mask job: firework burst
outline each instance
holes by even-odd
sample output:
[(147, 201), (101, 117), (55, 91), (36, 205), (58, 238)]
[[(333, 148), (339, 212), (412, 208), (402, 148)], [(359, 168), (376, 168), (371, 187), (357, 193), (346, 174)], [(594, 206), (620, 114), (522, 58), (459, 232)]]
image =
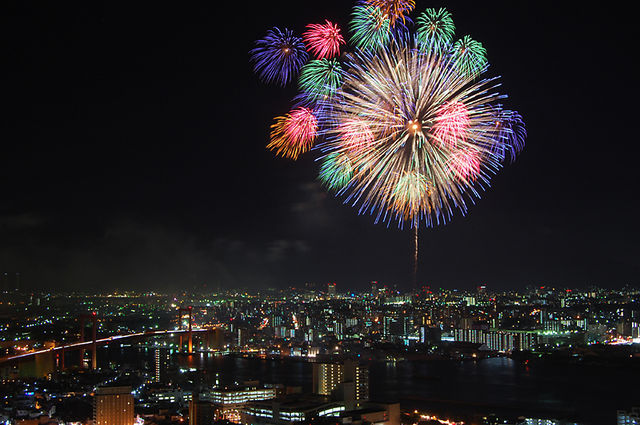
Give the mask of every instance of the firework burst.
[(338, 26), (330, 22), (308, 25), (303, 37), (309, 52), (318, 59), (308, 62), (303, 42), (287, 30), (282, 32), (275, 28), (251, 52), (255, 70), (263, 80), (284, 85), (300, 72), (298, 83), (301, 93), (294, 98), (295, 108), (287, 115), (275, 119), (268, 148), (285, 157), (294, 159), (311, 149), (319, 137), (320, 163), (319, 181), (327, 188), (363, 214), (373, 214), (375, 222), (394, 223), (403, 228), (407, 225), (413, 228), (413, 283), (415, 288), (418, 265), (418, 227), (446, 224), (457, 211), (466, 215), (468, 202), (473, 202), (489, 185), (491, 176), (508, 160), (512, 161), (523, 148), (526, 132), (522, 118), (517, 112), (504, 109), (498, 102), (505, 97), (496, 92), (497, 78), (482, 78), (488, 67), (485, 47), (467, 35), (453, 43), (455, 29), (451, 14), (445, 9), (427, 9), (418, 17), (415, 36), (410, 34), (406, 24), (411, 22), (408, 13), (415, 8), (415, 0), (360, 0), (353, 9), (349, 30), (352, 53), (340, 55), (340, 48), (345, 43)]
[(342, 69), (340, 63), (335, 59), (318, 59), (311, 61), (302, 67), (299, 80), (299, 87), (308, 101), (312, 102), (321, 99), (331, 98), (341, 83), (342, 79)]
[(349, 159), (351, 177), (348, 182), (341, 182), (339, 194), (362, 213), (371, 213), (380, 221), (389, 223), (395, 220), (401, 227), (406, 223), (417, 227), (422, 220), (431, 226), (448, 222), (456, 208), (466, 214), (468, 201), (478, 194), (477, 188), (488, 184), (489, 178), (500, 166), (501, 157), (494, 152), (507, 144), (495, 123), (500, 120), (498, 100), (502, 97), (493, 91), (496, 84), (493, 80), (476, 80), (460, 70), (459, 58), (434, 52), (421, 53), (404, 37), (392, 39), (389, 45), (376, 51), (357, 52), (348, 57), (344, 81), (335, 94), (335, 100), (323, 120), (325, 141), (320, 148), (327, 154)]
[[(447, 223), (456, 211), (466, 214), (468, 205), (489, 185), (490, 178), (506, 160), (511, 160), (523, 149), (526, 132), (522, 118), (518, 113), (504, 109), (498, 102), (505, 97), (496, 92), (497, 78), (482, 78), (488, 66), (485, 47), (479, 42), (466, 35), (453, 44), (455, 28), (451, 15), (446, 9), (427, 9), (418, 17), (415, 37), (410, 35), (405, 25), (415, 4), (414, 0), (362, 0), (354, 7), (349, 28), (353, 51), (337, 59), (345, 42), (337, 25), (329, 22), (308, 25), (302, 41), (287, 30), (283, 32), (275, 28), (251, 51), (256, 71), (264, 80), (285, 84), (299, 72), (298, 84), (301, 92), (294, 100), (298, 106), (284, 116), (275, 118), (268, 148), (282, 156), (295, 159), (312, 148), (317, 138), (321, 138), (320, 181), (361, 213), (373, 214), (376, 222), (396, 223), (401, 227), (433, 226)], [(303, 43), (316, 59), (308, 62)], [(416, 253), (418, 233), (414, 233)]]
[(365, 0), (364, 2), (370, 6), (379, 8), (384, 16), (388, 17), (391, 26), (393, 27), (398, 19), (405, 23), (406, 21), (406, 15), (415, 8), (415, 0)]
[(361, 119), (354, 118), (356, 119), (347, 119), (339, 124), (337, 130), (340, 140), (350, 153), (356, 153), (362, 149), (366, 149), (371, 146), (374, 140), (374, 136), (367, 122)]
[(308, 59), (308, 55), (305, 49), (302, 39), (294, 36), (292, 31), (287, 29), (283, 31), (275, 27), (262, 39), (255, 42), (256, 47), (250, 51), (251, 60), (254, 64), (254, 70), (263, 81), (267, 83), (274, 82), (283, 86), (289, 83), (297, 74), (299, 70)]
[(351, 42), (358, 48), (365, 50), (373, 50), (386, 44), (391, 38), (391, 27), (390, 19), (384, 15), (380, 8), (364, 4), (355, 6), (352, 15), (352, 19), (350, 24), (351, 38)]
[(522, 117), (518, 112), (507, 110), (500, 110), (496, 121), (496, 125), (499, 129), (499, 133), (504, 142), (504, 152), (498, 152), (504, 159), (508, 156), (511, 162), (514, 162), (516, 156), (524, 149), (525, 139), (527, 134), (524, 122)]
[(444, 8), (437, 9), (428, 8), (419, 16), (416, 22), (417, 26), (416, 37), (422, 48), (432, 49), (440, 53), (445, 52), (452, 42), (455, 28), (451, 14)]
[(323, 185), (329, 189), (337, 192), (343, 189), (351, 182), (353, 175), (353, 170), (351, 162), (347, 155), (335, 152), (329, 154), (322, 159), (319, 174), (319, 178)]
[(431, 184), (426, 175), (414, 169), (415, 170), (404, 171), (394, 176), (393, 182), (386, 187), (391, 193), (383, 195), (388, 198), (389, 204), (387, 208), (399, 219), (406, 220), (412, 220), (412, 218), (421, 215), (425, 211), (429, 212), (430, 206), (430, 188)]
[(439, 109), (434, 120), (433, 131), (434, 140), (443, 147), (450, 149), (457, 147), (459, 141), (464, 141), (470, 124), (469, 111), (463, 102), (457, 101), (453, 102), (445, 102)]
[(300, 107), (294, 109), (284, 116), (276, 117), (275, 122), (271, 127), (272, 129), (270, 140), (267, 148), (273, 151), (278, 155), (295, 160), (302, 154), (310, 150), (314, 143), (318, 132), (318, 124), (317, 119), (312, 110), (304, 107)]
[(481, 157), (476, 151), (469, 149), (459, 149), (461, 150), (454, 151), (450, 157), (448, 163), (448, 168), (453, 175), (461, 181), (467, 183), (474, 180), (479, 175), (481, 168)]
[(452, 51), (456, 64), (461, 72), (471, 77), (477, 76), (483, 72), (488, 64), (486, 56), (486, 50), (481, 43), (473, 39), (467, 35), (455, 43)]
[(340, 46), (346, 43), (337, 25), (327, 20), (326, 19), (325, 24), (311, 24), (307, 25), (308, 30), (303, 33), (303, 39), (308, 47), (309, 51), (313, 53), (317, 59), (322, 59), (324, 58), (329, 59), (339, 55), (340, 53)]

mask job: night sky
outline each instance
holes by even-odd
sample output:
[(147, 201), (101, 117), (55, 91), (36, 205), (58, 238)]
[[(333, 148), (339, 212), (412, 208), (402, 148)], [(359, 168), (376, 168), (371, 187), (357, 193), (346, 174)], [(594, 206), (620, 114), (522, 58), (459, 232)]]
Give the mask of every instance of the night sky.
[[(328, 193), (316, 181), (318, 166), (314, 151), (296, 162), (275, 158), (265, 147), (273, 117), (287, 112), (296, 93), (294, 84), (284, 89), (263, 84), (252, 72), (248, 51), (272, 26), (288, 27), (300, 34), (306, 24), (331, 19), (346, 29), (352, 1), (207, 2), (208, 6), (155, 2), (3, 2), (4, 108), (0, 157), (0, 272), (21, 273), (23, 285), (35, 289), (121, 289), (250, 288), (299, 286), (307, 282), (337, 282), (339, 290), (363, 288), (372, 280), (405, 286), (409, 278), (411, 233), (374, 223)], [(500, 290), (533, 284), (576, 287), (637, 285), (639, 271), (637, 162), (637, 71), (632, 16), (628, 9), (557, 6), (558, 2), (472, 1), (417, 1), (417, 10), (445, 6), (452, 12), (458, 36), (469, 34), (487, 47), (491, 75), (501, 75), (507, 106), (523, 114), (529, 134), (525, 150), (514, 164), (505, 166), (466, 217), (458, 213), (448, 226), (420, 230), (419, 282), (433, 287), (470, 288), (481, 283)]]

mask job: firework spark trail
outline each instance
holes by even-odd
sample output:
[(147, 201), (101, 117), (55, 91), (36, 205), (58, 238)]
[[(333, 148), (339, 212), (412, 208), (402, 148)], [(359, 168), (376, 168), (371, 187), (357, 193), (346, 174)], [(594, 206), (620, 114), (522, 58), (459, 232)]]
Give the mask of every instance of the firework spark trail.
[(325, 99), (325, 101), (332, 97), (340, 85), (342, 80), (342, 68), (339, 62), (335, 59), (319, 59), (311, 61), (302, 67), (299, 80), (299, 87), (303, 95), (307, 101), (312, 103), (320, 99)]
[(418, 261), (419, 245), (418, 230), (418, 226), (413, 226), (413, 256), (412, 285), (412, 289), (417, 290), (417, 281)]
[(311, 24), (307, 25), (308, 30), (303, 33), (303, 39), (310, 51), (319, 59), (330, 59), (340, 54), (340, 46), (346, 43), (337, 25), (327, 20), (326, 19), (325, 24)]
[(280, 155), (286, 158), (295, 159), (300, 155), (310, 150), (316, 138), (318, 129), (317, 119), (310, 108), (299, 107), (284, 116), (276, 117), (275, 123), (271, 126), (272, 130), (269, 144), (267, 146), (268, 149), (276, 151), (276, 155)]
[(390, 39), (392, 26), (388, 17), (377, 7), (364, 4), (355, 6), (352, 15), (353, 18), (350, 25), (350, 30), (352, 33), (350, 40), (356, 47), (365, 50), (374, 50), (379, 46), (385, 45)]
[(353, 168), (351, 162), (347, 157), (336, 152), (327, 155), (323, 158), (321, 163), (319, 177), (320, 180), (326, 187), (339, 193), (342, 190), (349, 184), (353, 176)]
[(442, 8), (437, 10), (429, 8), (424, 11), (418, 18), (416, 22), (417, 24), (416, 38), (421, 48), (424, 49), (433, 50), (438, 53), (444, 53), (448, 48), (452, 42), (455, 28), (451, 15), (446, 9)]
[[(376, 51), (357, 51), (348, 57), (343, 84), (337, 91), (321, 123), (325, 140), (320, 149), (349, 159), (353, 174), (347, 183), (341, 185), (340, 194), (361, 213), (370, 213), (383, 222), (397, 221), (401, 228), (405, 222), (414, 227), (423, 219), (429, 226), (449, 222), (455, 208), (466, 214), (468, 201), (479, 195), (477, 188), (488, 186), (490, 177), (500, 166), (500, 156), (494, 153), (506, 144), (494, 122), (498, 119), (496, 102), (503, 97), (495, 92), (496, 82), (491, 79), (475, 81), (474, 76), (461, 71), (459, 62), (463, 59), (455, 55), (440, 55), (435, 52), (420, 54), (407, 38), (396, 37), (387, 46)], [(366, 135), (358, 148), (354, 148), (355, 135), (345, 136), (344, 127), (352, 126), (355, 119)]]
[(469, 36), (465, 36), (456, 42), (453, 47), (452, 52), (459, 70), (468, 76), (475, 77), (482, 73), (487, 66), (488, 62), (486, 56), (486, 50), (481, 43), (473, 39)]
[(251, 61), (254, 62), (254, 70), (264, 82), (269, 83), (274, 82), (284, 86), (290, 82), (297, 74), (299, 70), (308, 58), (302, 39), (294, 36), (292, 31), (288, 29), (281, 30), (276, 27), (272, 28), (263, 39), (256, 41), (256, 47), (250, 51), (251, 57)]
[[(457, 210), (466, 215), (468, 202), (473, 203), (488, 186), (491, 178), (507, 160), (512, 161), (523, 148), (526, 132), (523, 119), (517, 112), (504, 109), (499, 102), (506, 97), (497, 93), (498, 78), (482, 78), (488, 67), (485, 47), (467, 35), (453, 42), (455, 27), (450, 13), (445, 9), (427, 9), (416, 19), (416, 36), (410, 34), (405, 24), (411, 21), (408, 14), (415, 6), (415, 0), (362, 0), (354, 7), (349, 27), (352, 52), (338, 58), (341, 45), (345, 44), (338, 26), (327, 20), (325, 24), (310, 24), (303, 35), (304, 43), (289, 30), (281, 31), (275, 28), (251, 51), (254, 69), (263, 81), (285, 85), (300, 73), (298, 82), (301, 92), (294, 100), (296, 107), (287, 115), (276, 118), (267, 147), (283, 157), (294, 159), (313, 148), (316, 138), (322, 139), (319, 179), (326, 188), (357, 209), (359, 214), (372, 214), (376, 222), (395, 223), (401, 228), (407, 225), (413, 228), (413, 283), (417, 283), (418, 251), (418, 229), (420, 225), (432, 226), (446, 224)], [(317, 59), (308, 62), (304, 44)]]
[(521, 152), (524, 149), (525, 141), (527, 134), (524, 122), (522, 117), (518, 112), (507, 110), (502, 110), (501, 107), (496, 121), (496, 125), (499, 129), (500, 137), (505, 141), (504, 146), (499, 146), (504, 149), (496, 153), (504, 159), (509, 158), (512, 163), (515, 159), (517, 154)]
[(379, 8), (384, 16), (389, 19), (391, 26), (395, 25), (397, 20), (401, 20), (404, 24), (407, 18), (407, 14), (415, 8), (415, 0), (365, 0), (364, 3), (370, 6)]
[(433, 135), (435, 140), (439, 142), (442, 146), (452, 149), (456, 147), (458, 140), (464, 140), (470, 124), (469, 113), (466, 106), (461, 102), (457, 101), (444, 103), (438, 110), (433, 128)]

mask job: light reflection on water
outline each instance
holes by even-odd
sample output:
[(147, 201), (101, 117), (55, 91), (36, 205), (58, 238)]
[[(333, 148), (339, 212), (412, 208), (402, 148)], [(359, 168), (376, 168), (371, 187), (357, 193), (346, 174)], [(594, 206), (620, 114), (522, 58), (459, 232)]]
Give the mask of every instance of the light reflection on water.
[[(375, 362), (370, 364), (370, 393), (372, 399), (383, 401), (401, 401), (403, 408), (434, 409), (444, 413), (458, 411), (540, 416), (572, 417), (586, 424), (601, 425), (616, 424), (616, 409), (628, 409), (640, 403), (640, 396), (637, 390), (630, 390), (632, 383), (640, 378), (637, 373), (618, 367), (607, 368), (579, 365), (538, 364), (527, 366), (507, 358), (492, 358), (476, 362), (434, 361), (389, 363)], [(251, 380), (258, 380), (264, 383), (280, 383), (291, 386), (301, 386), (304, 391), (312, 391), (311, 364), (303, 361), (211, 356), (197, 354), (190, 356), (179, 356), (181, 366), (205, 369), (210, 377), (219, 372), (221, 381), (225, 385)], [(125, 352), (109, 350), (109, 358), (118, 357), (131, 364), (139, 366), (152, 361), (153, 349), (146, 352), (130, 348)]]

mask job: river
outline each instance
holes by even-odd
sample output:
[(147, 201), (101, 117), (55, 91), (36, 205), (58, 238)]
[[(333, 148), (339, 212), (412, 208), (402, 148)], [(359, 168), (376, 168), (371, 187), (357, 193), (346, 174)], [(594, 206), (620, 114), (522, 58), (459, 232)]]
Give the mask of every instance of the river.
[[(439, 361), (374, 362), (370, 364), (370, 396), (373, 401), (399, 401), (403, 409), (427, 410), (444, 415), (491, 413), (514, 416), (567, 418), (586, 425), (607, 425), (616, 423), (616, 410), (640, 405), (639, 375), (637, 370), (632, 371), (622, 366), (608, 367), (540, 362), (529, 366), (507, 358), (491, 358), (478, 361)], [(227, 385), (248, 380), (258, 380), (264, 383), (280, 383), (290, 386), (299, 386), (310, 393), (312, 384), (311, 364), (303, 361), (286, 359), (282, 360), (234, 357), (216, 357), (197, 354), (178, 358), (182, 365), (206, 370), (209, 377), (218, 373), (222, 384)], [(140, 350), (132, 356), (131, 347), (126, 355), (120, 350), (108, 350), (110, 360), (117, 356), (120, 351), (129, 362), (136, 358), (150, 362), (153, 350)]]

